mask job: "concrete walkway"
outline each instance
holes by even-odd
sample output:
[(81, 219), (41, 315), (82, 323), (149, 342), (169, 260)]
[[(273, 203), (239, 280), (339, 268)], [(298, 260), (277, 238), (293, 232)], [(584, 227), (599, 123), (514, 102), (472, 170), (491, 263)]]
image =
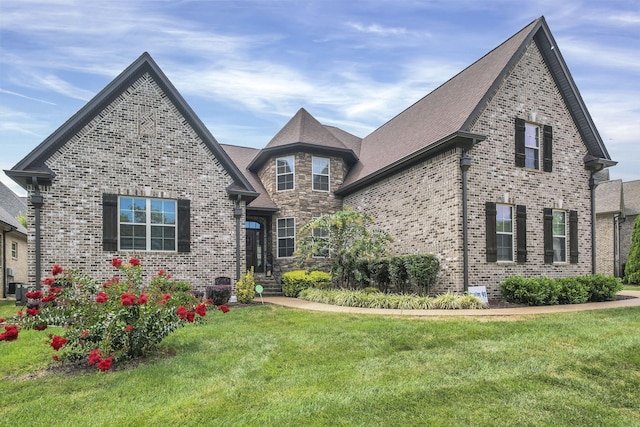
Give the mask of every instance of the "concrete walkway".
[(264, 297), (264, 302), (287, 307), (315, 311), (333, 312), (340, 313), (368, 314), (423, 317), (432, 316), (436, 317), (455, 316), (518, 316), (596, 310), (625, 307), (640, 307), (640, 291), (622, 291), (617, 294), (631, 298), (612, 301), (580, 304), (545, 306), (470, 310), (472, 309), (458, 310), (412, 310), (390, 309), (374, 309), (337, 306), (307, 301), (295, 298), (281, 297)]

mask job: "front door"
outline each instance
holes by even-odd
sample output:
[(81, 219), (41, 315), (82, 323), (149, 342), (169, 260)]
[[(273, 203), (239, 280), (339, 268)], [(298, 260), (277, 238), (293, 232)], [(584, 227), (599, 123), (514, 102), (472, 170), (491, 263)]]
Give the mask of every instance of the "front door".
[(262, 228), (260, 223), (253, 221), (247, 221), (245, 226), (246, 238), (246, 266), (247, 270), (254, 268), (254, 272), (263, 273), (264, 271), (264, 256), (262, 248), (263, 248)]

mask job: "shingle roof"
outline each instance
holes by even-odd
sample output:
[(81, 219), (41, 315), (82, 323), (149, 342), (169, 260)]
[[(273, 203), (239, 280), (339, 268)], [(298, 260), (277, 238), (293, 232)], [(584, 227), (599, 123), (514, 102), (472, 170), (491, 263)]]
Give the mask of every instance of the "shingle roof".
[(625, 211), (625, 215), (636, 215), (640, 214), (640, 180), (623, 182), (624, 205)]
[(606, 181), (598, 184), (595, 190), (596, 210), (596, 214), (615, 213), (622, 213), (626, 200), (623, 200), (623, 187), (622, 180), (615, 180), (611, 181)]
[(271, 200), (265, 188), (256, 173), (251, 172), (247, 168), (252, 159), (255, 157), (260, 150), (252, 148), (224, 144), (220, 144), (238, 168), (244, 175), (259, 194), (260, 195), (246, 206), (251, 209), (266, 210), (273, 211), (278, 210), (278, 206)]
[(535, 40), (544, 57), (586, 144), (590, 154), (598, 158), (610, 159), (598, 134), (543, 17), (540, 17), (473, 64), (367, 136), (362, 141), (358, 164), (351, 170), (339, 192), (346, 193), (377, 177), (395, 170), (394, 165), (402, 164), (414, 158), (416, 153), (423, 152), (440, 144), (459, 132), (469, 132), (472, 125), (495, 92), (505, 76), (520, 58), (531, 41)]
[(310, 114), (304, 108), (300, 108), (298, 111), (289, 121), (271, 140), (265, 148), (271, 148), (300, 143), (304, 143), (329, 148), (335, 148), (343, 150), (347, 149), (346, 146)]
[(20, 212), (26, 215), (27, 211), (27, 205), (26, 200), (16, 195), (11, 189), (1, 182), (0, 183), (0, 207), (4, 208), (11, 216), (15, 218)]
[(0, 227), (4, 228), (6, 227), (10, 227), (14, 229), (22, 234), (27, 235), (27, 229), (20, 224), (8, 211), (1, 207), (0, 208)]

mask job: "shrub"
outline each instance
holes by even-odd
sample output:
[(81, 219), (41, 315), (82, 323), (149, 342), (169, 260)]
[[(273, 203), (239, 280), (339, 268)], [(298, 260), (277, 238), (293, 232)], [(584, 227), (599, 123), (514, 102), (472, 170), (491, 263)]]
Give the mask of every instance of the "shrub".
[(254, 272), (253, 267), (243, 274), (241, 276), (239, 280), (236, 284), (236, 294), (238, 302), (248, 304), (252, 302), (255, 297), (255, 285)]
[(502, 298), (506, 301), (514, 303), (536, 306), (543, 305), (553, 305), (558, 303), (558, 285), (554, 280), (543, 277), (539, 278), (526, 278), (519, 276), (514, 276), (507, 279), (500, 284), (501, 288)]
[(628, 259), (624, 270), (626, 283), (631, 284), (640, 284), (640, 214), (635, 220), (632, 234)]
[(231, 296), (232, 292), (232, 287), (229, 285), (212, 285), (206, 287), (206, 298), (212, 300), (213, 304), (218, 306), (219, 305), (227, 304)]
[(332, 284), (330, 274), (322, 271), (317, 271), (307, 272), (304, 270), (294, 270), (283, 274), (282, 278), (283, 284), (283, 292), (286, 297), (297, 297), (302, 290), (309, 288), (326, 289), (330, 289)]
[(438, 259), (433, 254), (424, 254), (422, 255), (407, 255), (402, 258), (405, 268), (408, 280), (411, 285), (423, 293), (427, 293), (434, 284), (435, 284), (440, 267)]
[(312, 271), (308, 273), (308, 277), (311, 282), (311, 287), (319, 289), (331, 289), (332, 285), (331, 275), (329, 273), (322, 271)]
[(400, 293), (404, 293), (407, 291), (406, 286), (408, 276), (404, 262), (402, 257), (393, 257), (389, 259), (388, 273), (389, 271), (389, 279), (391, 284), (394, 288), (396, 292)]
[(566, 278), (558, 279), (557, 282), (559, 284), (558, 301), (559, 304), (579, 304), (587, 302), (589, 299), (590, 293), (586, 284), (572, 277), (568, 277)]
[[(121, 360), (144, 356), (175, 329), (187, 322), (192, 322), (206, 314), (206, 306), (200, 303), (189, 293), (190, 289), (161, 270), (152, 280), (150, 286), (145, 288), (142, 284), (142, 269), (138, 258), (132, 258), (126, 263), (115, 257), (111, 264), (121, 272), (102, 284), (85, 274), (74, 270), (63, 271), (57, 264), (52, 270), (53, 277), (43, 279), (46, 291), (35, 291), (27, 295), (32, 304), (27, 316), (12, 319), (23, 328), (42, 330), (50, 326), (64, 326), (64, 336), (53, 336), (49, 344), (58, 352), (53, 359), (61, 361), (85, 361), (103, 371), (109, 370), (112, 364)], [(178, 290), (173, 293), (166, 293), (168, 289)]]
[(369, 277), (372, 282), (383, 292), (387, 290), (389, 286), (390, 281), (389, 268), (389, 258), (382, 258), (369, 261)]
[(622, 284), (619, 278), (611, 276), (607, 276), (600, 274), (590, 275), (578, 277), (577, 279), (586, 285), (590, 292), (589, 301), (597, 302), (602, 301), (614, 300), (616, 295), (622, 288)]

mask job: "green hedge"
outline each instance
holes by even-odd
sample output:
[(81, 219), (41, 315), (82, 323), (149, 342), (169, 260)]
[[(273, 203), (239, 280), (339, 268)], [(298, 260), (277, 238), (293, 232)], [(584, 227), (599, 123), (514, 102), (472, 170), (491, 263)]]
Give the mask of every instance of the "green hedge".
[(586, 276), (572, 277), (557, 279), (552, 279), (544, 277), (536, 278), (526, 278), (519, 276), (513, 276), (500, 283), (502, 299), (508, 302), (533, 306), (563, 304), (577, 304), (592, 301), (614, 300), (617, 292), (623, 288), (619, 279), (613, 277), (601, 275), (588, 275)]
[(327, 289), (331, 288), (331, 277), (328, 273), (320, 271), (314, 271), (308, 272), (304, 270), (294, 270), (283, 274), (282, 278), (284, 295), (288, 297), (297, 297), (301, 291), (308, 288)]

